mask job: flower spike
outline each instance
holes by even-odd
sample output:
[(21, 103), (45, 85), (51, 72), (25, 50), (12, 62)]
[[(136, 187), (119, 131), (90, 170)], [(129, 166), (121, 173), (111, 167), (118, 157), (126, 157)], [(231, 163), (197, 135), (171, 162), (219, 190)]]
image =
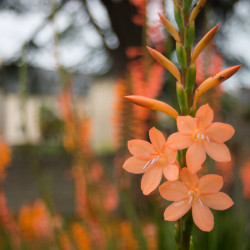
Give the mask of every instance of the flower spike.
[(199, 42), (194, 49), (192, 53), (191, 60), (191, 64), (195, 63), (196, 60), (201, 52), (209, 43), (214, 37), (220, 25), (219, 24), (217, 25), (208, 32)]
[(155, 60), (169, 71), (177, 80), (177, 81), (181, 82), (181, 77), (180, 73), (178, 69), (173, 63), (160, 53), (157, 51), (147, 46), (146, 46), (152, 56)]
[(156, 110), (164, 113), (176, 119), (179, 115), (177, 111), (169, 105), (166, 103), (153, 99), (142, 96), (135, 95), (131, 95), (129, 96), (124, 96), (124, 98), (133, 103), (140, 106), (151, 109), (152, 110)]
[(189, 22), (191, 22), (195, 20), (196, 18), (196, 17), (201, 10), (204, 6), (205, 5), (207, 0), (199, 0), (198, 2), (192, 11), (190, 15)]
[(179, 33), (167, 18), (162, 15), (163, 14), (158, 13), (160, 19), (162, 23), (169, 32), (173, 36), (176, 41), (176, 42), (180, 42), (181, 40), (180, 41), (180, 37)]
[(196, 89), (193, 102), (193, 107), (196, 107), (197, 102), (200, 96), (206, 92), (213, 87), (217, 86), (218, 85), (229, 78), (237, 72), (242, 65), (238, 65), (226, 69), (215, 75), (210, 77), (203, 82), (202, 82), (200, 86)]

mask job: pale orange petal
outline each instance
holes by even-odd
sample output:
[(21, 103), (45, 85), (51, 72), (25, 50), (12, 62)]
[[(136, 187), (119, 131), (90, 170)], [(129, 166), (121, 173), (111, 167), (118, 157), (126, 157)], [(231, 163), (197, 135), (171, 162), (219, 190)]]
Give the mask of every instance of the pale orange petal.
[(231, 161), (231, 156), (230, 152), (228, 148), (224, 143), (206, 142), (204, 144), (206, 153), (213, 159), (216, 161), (221, 162), (227, 162)]
[(187, 135), (192, 135), (195, 130), (196, 128), (197, 130), (197, 119), (194, 118), (190, 116), (178, 116), (177, 119), (177, 126), (180, 132)]
[(128, 141), (128, 148), (131, 154), (137, 156), (142, 156), (146, 159), (143, 160), (149, 160), (153, 157), (152, 156), (151, 154), (155, 153), (155, 151), (150, 143), (146, 141), (142, 140), (135, 139), (133, 140)]
[(218, 210), (224, 210), (230, 208), (234, 203), (230, 197), (226, 194), (222, 192), (217, 192), (219, 193), (203, 195), (201, 197), (202, 202), (207, 206), (213, 209)]
[(181, 133), (179, 132), (177, 132), (172, 134), (168, 137), (167, 144), (168, 146), (174, 149), (179, 150), (184, 149), (190, 146), (193, 142), (193, 141), (192, 137), (188, 135), (184, 135)]
[(209, 140), (213, 141), (217, 143), (222, 143), (228, 140), (232, 137), (235, 132), (234, 128), (231, 125), (223, 123), (215, 122), (217, 123), (212, 123), (206, 130), (206, 135), (208, 136)]
[(190, 188), (195, 187), (198, 182), (198, 178), (196, 174), (192, 174), (189, 170), (189, 169), (185, 167), (184, 169), (183, 167), (180, 173), (181, 180), (183, 181), (186, 186)]
[(179, 219), (189, 211), (191, 207), (191, 204), (189, 204), (189, 199), (185, 199), (187, 200), (178, 201), (173, 203), (167, 207), (164, 213), (164, 219), (168, 221), (177, 221)]
[(154, 127), (149, 130), (149, 136), (150, 140), (153, 145), (158, 151), (162, 151), (164, 145), (166, 140), (162, 132), (157, 129)]
[(187, 199), (189, 198), (188, 193), (189, 190), (187, 188), (183, 183), (184, 182), (176, 181), (168, 181), (164, 183), (159, 187), (159, 191), (162, 197), (167, 200), (172, 201), (178, 201), (182, 200)]
[(177, 165), (173, 164), (171, 164), (167, 165), (167, 166), (163, 168), (163, 173), (166, 179), (170, 181), (174, 181), (178, 179), (179, 175), (179, 167)]
[(202, 106), (197, 110), (195, 118), (196, 117), (199, 121), (198, 123), (199, 125), (200, 130), (201, 128), (205, 128), (212, 123), (214, 117), (214, 113), (213, 111), (208, 104), (206, 104)]
[(214, 174), (209, 174), (201, 177), (199, 181), (198, 186), (199, 189), (201, 194), (217, 193), (222, 188), (223, 184), (223, 179), (221, 176)]
[(177, 150), (174, 149), (169, 147), (165, 142), (165, 146), (163, 152), (165, 154), (167, 163), (169, 163), (170, 164), (175, 162), (176, 160), (177, 154)]
[(153, 166), (151, 168), (146, 171), (142, 178), (141, 184), (141, 188), (144, 195), (148, 195), (149, 194), (154, 190), (157, 188), (160, 183), (162, 176), (162, 169), (161, 167)]
[(147, 161), (138, 160), (138, 159), (134, 157), (129, 157), (131, 158), (128, 158), (125, 162), (122, 167), (127, 171), (130, 173), (138, 174), (143, 173), (146, 171), (142, 168), (146, 165)]
[(195, 173), (201, 169), (201, 166), (204, 162), (206, 158), (206, 156), (204, 148), (202, 143), (198, 142), (197, 143), (193, 143), (188, 149), (186, 155), (186, 161), (188, 169), (193, 173)]
[(201, 205), (199, 201), (196, 198), (193, 202), (192, 207), (192, 213), (193, 219), (198, 228), (199, 228), (203, 231), (207, 231), (208, 232), (212, 230), (214, 226), (214, 218), (212, 213), (208, 207), (203, 204)]

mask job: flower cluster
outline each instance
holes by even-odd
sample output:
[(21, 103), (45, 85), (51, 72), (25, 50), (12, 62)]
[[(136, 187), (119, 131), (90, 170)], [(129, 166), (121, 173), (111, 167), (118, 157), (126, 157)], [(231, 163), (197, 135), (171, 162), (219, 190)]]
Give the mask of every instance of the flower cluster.
[[(126, 160), (123, 167), (126, 171), (136, 174), (143, 174), (141, 184), (141, 188), (144, 194), (148, 195), (159, 186), (163, 175), (168, 181), (160, 186), (159, 190), (162, 197), (174, 203), (167, 208), (164, 215), (165, 220), (172, 221), (176, 221), (185, 214), (192, 208), (192, 213), (195, 224), (203, 231), (211, 231), (213, 227), (213, 216), (209, 208), (220, 210), (227, 209), (233, 205), (231, 198), (225, 194), (219, 191), (223, 185), (223, 178), (217, 175), (205, 175), (199, 180), (196, 174), (200, 169), (206, 158), (206, 153), (214, 160), (220, 162), (226, 162), (231, 161), (231, 156), (227, 146), (223, 143), (230, 139), (234, 133), (233, 126), (218, 122), (212, 123), (214, 112), (207, 104), (200, 107), (197, 111), (195, 117), (187, 116), (177, 116), (177, 122), (178, 132), (171, 134), (166, 140), (162, 132), (153, 127), (149, 132), (150, 143), (146, 141), (136, 139), (128, 141), (128, 149), (133, 156)], [(177, 151), (187, 148), (186, 159), (187, 167), (181, 169), (177, 160)], [(178, 180), (180, 176), (181, 181)]]
[[(167, 103), (143, 96), (134, 95), (125, 97), (128, 101), (145, 108), (162, 112), (172, 117), (176, 120), (178, 131), (170, 135), (166, 140), (163, 134), (155, 128), (149, 129), (149, 136), (151, 143), (137, 139), (128, 141), (128, 149), (133, 156), (126, 160), (123, 167), (126, 171), (136, 174), (143, 174), (141, 185), (142, 192), (147, 196), (160, 185), (163, 176), (167, 181), (162, 184), (159, 189), (161, 196), (165, 199), (174, 202), (165, 210), (164, 219), (170, 221), (177, 221), (191, 209), (194, 222), (202, 231), (211, 231), (214, 225), (214, 218), (209, 208), (220, 210), (224, 210), (232, 206), (233, 202), (229, 196), (224, 193), (219, 192), (223, 185), (222, 177), (212, 174), (203, 176), (199, 179), (197, 175), (201, 176), (201, 170), (207, 155), (217, 162), (231, 162), (230, 151), (224, 143), (234, 135), (234, 128), (230, 125), (219, 122), (213, 122), (214, 112), (207, 103), (197, 108), (200, 97), (209, 90), (225, 81), (238, 71), (241, 65), (234, 66), (221, 71), (207, 78), (195, 89), (196, 78), (196, 62), (199, 56), (216, 35), (219, 25), (217, 25), (204, 35), (193, 49), (193, 45), (195, 38), (195, 20), (198, 14), (205, 4), (207, 0), (199, 0), (192, 9), (192, 0), (179, 1), (173, 0), (175, 19), (178, 29), (164, 16), (159, 14), (161, 22), (174, 39), (176, 43), (176, 52), (179, 68), (172, 62), (157, 50), (147, 47), (148, 51), (157, 62), (170, 72), (176, 80), (176, 92), (181, 114)], [(177, 240), (184, 238), (180, 229), (177, 233), (180, 237), (176, 237), (177, 244), (183, 246), (183, 242)], [(190, 239), (191, 232), (186, 235)]]

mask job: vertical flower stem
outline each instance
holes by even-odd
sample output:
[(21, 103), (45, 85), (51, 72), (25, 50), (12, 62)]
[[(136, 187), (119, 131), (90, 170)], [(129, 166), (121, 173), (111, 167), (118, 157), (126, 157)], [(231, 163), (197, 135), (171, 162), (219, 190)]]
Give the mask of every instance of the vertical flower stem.
[[(191, 101), (193, 89), (194, 81), (195, 77), (194, 76), (196, 73), (193, 68), (190, 64), (191, 60), (191, 51), (194, 39), (194, 22), (189, 24), (189, 14), (190, 8), (192, 4), (192, 0), (179, 0), (181, 1), (174, 0), (175, 10), (175, 17), (179, 28), (179, 32), (181, 40), (180, 43), (176, 43), (176, 48), (177, 56), (179, 63), (181, 71), (181, 83), (178, 82), (176, 86), (177, 90), (177, 94), (178, 100), (182, 115), (186, 115), (190, 114), (191, 108)], [(190, 246), (190, 240), (193, 222), (191, 212), (190, 212), (182, 218), (176, 222), (175, 227), (175, 238), (178, 250), (189, 250)], [(186, 167), (186, 150), (181, 150), (179, 160), (181, 168)]]

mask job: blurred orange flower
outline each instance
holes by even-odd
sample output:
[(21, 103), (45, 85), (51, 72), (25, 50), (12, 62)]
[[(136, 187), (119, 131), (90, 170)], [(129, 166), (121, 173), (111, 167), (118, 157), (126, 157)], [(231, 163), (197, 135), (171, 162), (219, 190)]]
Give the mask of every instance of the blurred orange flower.
[(241, 170), (241, 177), (243, 185), (243, 195), (246, 199), (250, 199), (250, 158), (246, 163), (244, 167)]
[(43, 201), (39, 200), (37, 200), (31, 205), (25, 205), (21, 208), (18, 220), (19, 220), (19, 225), (22, 233), (25, 239), (31, 241), (35, 239), (49, 239), (49, 240), (53, 238), (53, 230), (55, 226), (58, 226), (58, 220), (54, 220), (51, 216), (45, 205)]
[(0, 139), (0, 179), (4, 179), (6, 175), (5, 171), (7, 166), (9, 163), (11, 159), (11, 151), (7, 144), (2, 140), (4, 139)]
[(177, 124), (179, 132), (170, 135), (167, 142), (170, 147), (177, 150), (188, 148), (186, 156), (187, 166), (192, 173), (199, 171), (206, 158), (206, 152), (213, 160), (220, 162), (227, 162), (231, 161), (231, 156), (229, 150), (224, 142), (228, 140), (232, 137), (234, 133), (234, 129), (231, 125), (218, 122), (212, 123), (214, 115), (213, 111), (208, 104), (207, 104), (200, 107), (197, 112), (195, 118), (188, 116), (181, 116), (177, 117)]
[(72, 226), (72, 230), (73, 238), (77, 247), (78, 250), (88, 250), (92, 249), (90, 243), (89, 237), (87, 232), (84, 228), (80, 223), (75, 222)]
[(196, 174), (192, 174), (187, 168), (183, 168), (180, 173), (181, 181), (172, 181), (166, 182), (160, 186), (159, 190), (162, 197), (167, 200), (174, 201), (171, 205), (166, 208), (164, 215), (165, 220), (170, 221), (176, 221), (184, 215), (192, 208), (192, 213), (193, 219), (196, 225), (203, 231), (211, 231), (214, 226), (214, 218), (212, 213), (209, 208), (217, 210), (224, 210), (230, 208), (234, 204), (231, 198), (227, 194), (218, 191), (223, 187), (223, 181), (222, 177), (214, 174), (205, 175), (199, 179)]
[(127, 171), (131, 173), (138, 174), (144, 173), (141, 184), (141, 188), (144, 194), (147, 195), (157, 188), (162, 178), (162, 174), (169, 180), (177, 180), (179, 173), (179, 166), (176, 160), (177, 152), (166, 145), (166, 141), (164, 135), (160, 131), (153, 127), (149, 131), (149, 136), (152, 144), (146, 141), (136, 139), (128, 141), (128, 148), (130, 152), (133, 156), (127, 159), (123, 165), (123, 168)]

